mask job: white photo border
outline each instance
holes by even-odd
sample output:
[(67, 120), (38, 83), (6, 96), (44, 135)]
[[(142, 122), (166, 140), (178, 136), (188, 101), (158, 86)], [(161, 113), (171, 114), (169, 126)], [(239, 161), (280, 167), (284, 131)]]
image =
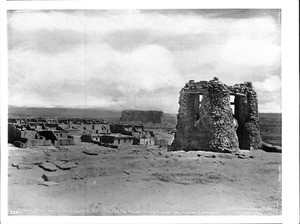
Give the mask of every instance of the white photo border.
[[(1, 43), (0, 47), (1, 57), (0, 65), (1, 73), (1, 221), (4, 223), (150, 223), (265, 223), (299, 223), (299, 107), (299, 56), (298, 52), (299, 46), (299, 2), (296, 0), (287, 1), (281, 0), (254, 0), (250, 1), (234, 0), (211, 0), (207, 1), (185, 0), (162, 1), (156, 0), (149, 1), (135, 0), (85, 1), (6, 1), (2, 0), (0, 8), (1, 12), (0, 23), (1, 23), (0, 38)], [(8, 92), (7, 87), (8, 69), (7, 54), (8, 56), (7, 41), (7, 10), (12, 10), (57, 9), (202, 9), (221, 8), (226, 9), (239, 8), (248, 9), (252, 8), (259, 9), (281, 9), (282, 23), (281, 27), (282, 37), (281, 45), (282, 67), (282, 129), (283, 147), (282, 160), (282, 215), (276, 216), (109, 216), (7, 216), (7, 209), (8, 199), (7, 197), (8, 187), (7, 173), (8, 165), (7, 126), (8, 108)]]

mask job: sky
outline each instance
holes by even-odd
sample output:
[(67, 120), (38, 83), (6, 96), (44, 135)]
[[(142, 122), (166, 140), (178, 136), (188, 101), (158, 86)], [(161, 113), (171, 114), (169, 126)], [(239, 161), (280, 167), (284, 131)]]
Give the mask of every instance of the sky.
[(168, 113), (177, 113), (180, 88), (192, 78), (196, 81), (212, 79), (216, 76), (224, 83), (229, 85), (251, 81), (258, 95), (259, 112), (281, 112), (281, 65), (280, 10), (247, 9), (200, 10), (35, 10), (8, 11), (8, 48), (9, 74), (8, 78), (9, 104), (15, 106), (46, 107), (104, 108), (114, 110), (132, 109), (145, 110), (162, 110)]

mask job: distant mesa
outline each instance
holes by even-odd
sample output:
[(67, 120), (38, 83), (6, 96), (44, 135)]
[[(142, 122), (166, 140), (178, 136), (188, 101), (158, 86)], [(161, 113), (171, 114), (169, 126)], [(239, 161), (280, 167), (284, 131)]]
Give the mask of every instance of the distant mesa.
[(152, 111), (133, 110), (124, 110), (123, 112), (122, 110), (120, 121), (122, 123), (146, 123), (150, 122), (153, 124), (160, 124), (163, 122), (163, 118), (164, 114), (162, 111), (158, 111), (150, 110)]

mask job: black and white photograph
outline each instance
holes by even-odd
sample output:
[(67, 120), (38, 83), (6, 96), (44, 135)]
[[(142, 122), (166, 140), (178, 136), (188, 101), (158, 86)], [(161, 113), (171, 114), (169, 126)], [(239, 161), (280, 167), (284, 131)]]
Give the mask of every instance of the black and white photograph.
[(282, 155), (293, 149), (283, 147), (282, 90), (283, 71), (282, 62), (282, 20), (284, 11), (280, 8), (203, 8), (119, 9), (55, 9), (48, 8), (6, 9), (7, 36), (7, 110), (5, 127), (7, 131), (6, 148), (1, 148), (7, 151), (7, 215), (11, 217), (26, 216), (265, 216), (281, 216), (283, 212), (283, 172)]

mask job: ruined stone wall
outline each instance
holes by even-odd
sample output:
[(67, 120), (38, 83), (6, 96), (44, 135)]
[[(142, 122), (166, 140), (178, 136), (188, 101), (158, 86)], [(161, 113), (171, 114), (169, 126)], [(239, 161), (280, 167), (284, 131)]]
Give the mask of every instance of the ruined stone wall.
[(208, 144), (210, 150), (217, 151), (235, 151), (239, 149), (238, 143), (238, 139), (237, 134), (235, 128), (234, 120), (232, 110), (230, 104), (230, 92), (226, 85), (217, 80), (213, 80), (208, 82), (206, 87), (203, 93), (203, 97), (202, 102), (200, 108), (200, 124), (199, 129), (204, 129), (210, 133), (210, 138)]
[(193, 144), (194, 136), (196, 129), (194, 125), (195, 121), (195, 115), (193, 112), (193, 108), (192, 104), (195, 100), (193, 96), (185, 92), (185, 89), (182, 89), (180, 93), (179, 102), (179, 111), (177, 117), (177, 122), (176, 129), (175, 138), (172, 144), (172, 148), (180, 150), (184, 150), (189, 149), (191, 144)]
[[(252, 84), (248, 82), (244, 84), (234, 85), (233, 87), (225, 85), (216, 78), (208, 82), (203, 81), (199, 82), (189, 81), (181, 91), (179, 99), (179, 112), (178, 110), (175, 138), (171, 146), (170, 150), (207, 150), (221, 152), (236, 152), (239, 148), (248, 149), (257, 149), (261, 143), (261, 139), (258, 121), (257, 98), (256, 94), (252, 87)], [(230, 102), (230, 95), (235, 95), (235, 115), (240, 127), (237, 127), (237, 123), (233, 115)], [(199, 95), (202, 95), (202, 101), (199, 103)]]
[(237, 84), (232, 87), (230, 87), (231, 91), (235, 93), (240, 93), (244, 95), (235, 96), (235, 113), (236, 117), (239, 122), (239, 126), (237, 131), (239, 139), (239, 145), (241, 149), (257, 149), (261, 147), (262, 142), (262, 138), (260, 132), (258, 112), (258, 104), (257, 95), (254, 90), (251, 82), (246, 82), (243, 84)]

